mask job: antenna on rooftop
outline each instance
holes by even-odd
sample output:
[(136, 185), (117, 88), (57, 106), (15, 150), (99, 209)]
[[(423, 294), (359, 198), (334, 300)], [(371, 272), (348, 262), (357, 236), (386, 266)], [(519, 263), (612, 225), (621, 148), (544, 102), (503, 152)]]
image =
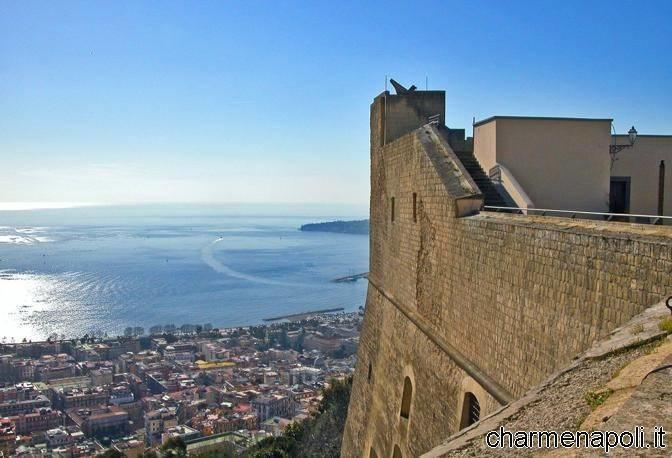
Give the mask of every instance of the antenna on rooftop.
[(389, 90), (388, 89), (388, 75), (385, 75), (385, 81), (384, 85), (385, 87), (385, 91)]
[(427, 92), (428, 88), (428, 76), (426, 76), (426, 87), (425, 89)]

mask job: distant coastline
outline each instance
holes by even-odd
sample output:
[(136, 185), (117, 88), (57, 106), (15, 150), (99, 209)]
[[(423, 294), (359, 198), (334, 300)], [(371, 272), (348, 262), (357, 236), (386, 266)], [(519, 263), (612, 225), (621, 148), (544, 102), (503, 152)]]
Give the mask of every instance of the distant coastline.
[(304, 224), (300, 227), (300, 231), (328, 232), (337, 233), (355, 234), (366, 235), (369, 233), (369, 220), (367, 219), (361, 220), (345, 221), (341, 220), (319, 223)]
[[(297, 210), (294, 216), (256, 213), (252, 216), (237, 214), (227, 206), (157, 204), (144, 206), (108, 206), (2, 213), (0, 232), (0, 298), (5, 316), (0, 325), (0, 338), (38, 341), (55, 334), (76, 338), (86, 335), (123, 335), (126, 327), (152, 327), (158, 323), (173, 324), (197, 321), (214, 323), (218, 328), (260, 325), (263, 318), (340, 306), (347, 311), (356, 310), (365, 301), (366, 285), (360, 281), (345, 285), (330, 281), (336, 277), (367, 271), (368, 262), (368, 237), (359, 235), (298, 232), (303, 223), (355, 219), (336, 213), (327, 217)], [(169, 290), (174, 294), (157, 294), (157, 290)]]

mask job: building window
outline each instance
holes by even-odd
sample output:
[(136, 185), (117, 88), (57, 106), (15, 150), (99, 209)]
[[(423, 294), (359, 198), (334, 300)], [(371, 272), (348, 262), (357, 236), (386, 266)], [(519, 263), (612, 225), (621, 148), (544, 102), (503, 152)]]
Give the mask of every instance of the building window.
[(371, 362), (369, 362), (368, 369), (367, 378), (367, 382), (369, 382), (371, 381), (372, 373), (372, 366)]
[(480, 417), (480, 405), (478, 400), (474, 394), (470, 392), (465, 393), (462, 411), (461, 425), (460, 428), (461, 429), (465, 428), (479, 421)]
[(412, 396), (412, 392), (413, 390), (412, 383), (409, 377), (405, 377), (403, 389), (402, 400), (401, 407), (400, 416), (408, 420), (410, 413), (411, 402)]
[(412, 197), (413, 201), (412, 203), (413, 205), (413, 221), (414, 223), (417, 222), (417, 193), (413, 193)]
[(391, 199), (391, 221), (394, 222), (395, 218), (395, 199), (393, 196)]
[(398, 445), (395, 445), (394, 447), (393, 454), (393, 458), (402, 458), (403, 456), (400, 449)]

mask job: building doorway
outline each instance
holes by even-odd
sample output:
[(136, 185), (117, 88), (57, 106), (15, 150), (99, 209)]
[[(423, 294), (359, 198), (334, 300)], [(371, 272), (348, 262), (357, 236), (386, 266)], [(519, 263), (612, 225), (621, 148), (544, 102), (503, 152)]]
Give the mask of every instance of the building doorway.
[(610, 183), (609, 206), (609, 213), (630, 213), (630, 184), (631, 178), (629, 177), (611, 177)]

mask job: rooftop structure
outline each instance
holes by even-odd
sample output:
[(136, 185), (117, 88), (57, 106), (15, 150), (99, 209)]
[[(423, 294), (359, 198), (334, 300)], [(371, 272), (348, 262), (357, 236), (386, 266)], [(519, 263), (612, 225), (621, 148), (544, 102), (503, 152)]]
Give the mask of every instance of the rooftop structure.
[[(672, 216), (672, 186), (665, 187), (666, 175), (664, 165), (665, 158), (669, 160), (672, 136), (639, 135), (633, 127), (631, 135), (612, 135), (612, 119), (503, 116), (494, 116), (474, 123), (473, 154), (484, 173), (494, 180), (507, 205), (526, 209), (530, 208), (605, 213), (626, 213), (638, 215)], [(631, 222), (648, 222), (647, 218), (633, 217)]]
[(107, 436), (117, 436), (122, 435), (128, 431), (128, 424), (129, 416), (127, 412), (119, 407), (115, 406), (100, 406), (93, 408), (75, 408), (68, 410), (68, 416), (86, 435), (98, 437)]

